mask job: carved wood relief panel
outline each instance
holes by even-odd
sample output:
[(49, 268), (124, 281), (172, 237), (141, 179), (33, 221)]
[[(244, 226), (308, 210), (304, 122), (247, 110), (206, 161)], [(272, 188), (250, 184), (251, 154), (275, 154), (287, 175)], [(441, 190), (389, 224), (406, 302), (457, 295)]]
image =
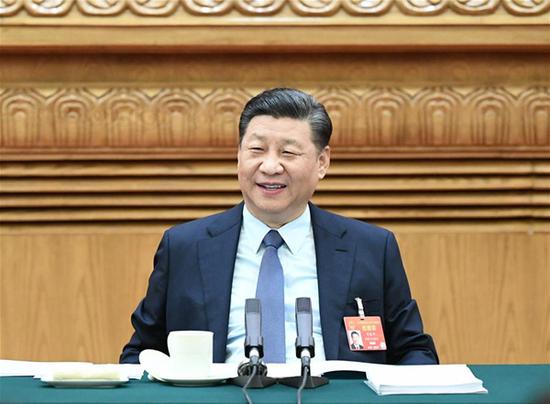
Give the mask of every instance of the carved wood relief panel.
[(494, 13), (500, 9), (517, 16), (537, 15), (547, 12), (550, 8), (550, 0), (396, 0), (378, 0), (370, 1), (348, 0), (267, 0), (262, 1), (252, 0), (112, 0), (108, 1), (86, 0), (1, 0), (0, 5), (0, 15), (11, 16), (23, 10), (34, 16), (63, 16), (73, 9), (85, 15), (94, 16), (112, 16), (128, 11), (140, 16), (168, 16), (181, 9), (187, 13), (205, 16), (219, 16), (234, 12), (252, 16), (273, 15), (287, 9), (300, 16), (329, 16), (339, 11), (343, 11), (352, 16), (378, 16), (395, 9), (405, 14), (424, 16), (435, 15), (447, 12), (472, 15), (484, 15)]
[[(90, 86), (83, 88), (57, 88), (44, 91), (39, 88), (9, 88), (0, 93), (0, 109), (3, 117), (0, 135), (0, 145), (6, 151), (24, 149), (31, 150), (97, 148), (116, 150), (158, 148), (174, 152), (174, 148), (231, 147), (236, 146), (238, 117), (246, 101), (255, 94), (252, 89), (231, 87), (207, 89), (200, 92), (193, 88), (118, 88), (102, 89)], [(521, 146), (536, 151), (538, 147), (550, 146), (550, 92), (548, 87), (508, 88), (504, 87), (466, 88), (444, 86), (415, 89), (401, 88), (351, 86), (338, 88), (315, 88), (309, 89), (327, 108), (334, 121), (335, 131), (331, 142), (335, 150), (360, 152), (383, 147), (386, 151), (414, 149), (418, 147), (456, 149), (471, 148), (470, 154), (489, 148), (494, 149)]]

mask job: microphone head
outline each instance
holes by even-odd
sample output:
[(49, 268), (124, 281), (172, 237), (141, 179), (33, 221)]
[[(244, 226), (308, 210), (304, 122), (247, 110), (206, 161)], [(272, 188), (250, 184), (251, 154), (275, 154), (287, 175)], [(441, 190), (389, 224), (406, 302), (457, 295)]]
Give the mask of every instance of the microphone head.
[(249, 298), (245, 300), (245, 312), (248, 313), (254, 313), (260, 315), (261, 315), (261, 306), (260, 299), (250, 298)]
[(303, 313), (301, 312), (308, 313), (312, 313), (312, 310), (311, 299), (307, 297), (301, 297), (296, 299), (296, 313)]
[(307, 297), (301, 297), (296, 299), (296, 304), (295, 308), (296, 320), (297, 336), (295, 345), (296, 349), (296, 356), (300, 358), (304, 349), (309, 349), (310, 357), (314, 357), (315, 353), (315, 347), (313, 335), (312, 318), (312, 310), (311, 299)]
[[(246, 299), (245, 304), (245, 329), (246, 333), (245, 342), (245, 356), (249, 358), (252, 350), (257, 349), (257, 355), (261, 358), (263, 357), (263, 338), (261, 334), (261, 304), (259, 299)], [(252, 353), (256, 354), (254, 350)]]

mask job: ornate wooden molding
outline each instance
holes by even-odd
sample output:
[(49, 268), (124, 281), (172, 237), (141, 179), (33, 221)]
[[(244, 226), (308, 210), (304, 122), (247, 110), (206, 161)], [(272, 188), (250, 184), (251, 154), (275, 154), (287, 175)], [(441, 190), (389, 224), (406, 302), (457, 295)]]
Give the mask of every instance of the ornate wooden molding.
[(116, 16), (126, 12), (142, 17), (170, 16), (180, 11), (193, 15), (209, 17), (236, 13), (247, 16), (256, 16), (275, 15), (287, 10), (299, 16), (318, 16), (329, 17), (341, 11), (351, 16), (376, 16), (383, 15), (391, 11), (397, 11), (406, 15), (421, 16), (430, 16), (451, 13), (462, 15), (489, 15), (503, 11), (515, 16), (532, 16), (547, 13), (550, 9), (550, 0), (400, 0), (396, 1), (390, 0), (361, 1), (355, 0), (214, 0), (113, 0), (107, 1), (85, 0), (0, 0), (0, 16), (12, 16), (24, 11), (33, 16), (62, 17), (71, 12), (77, 12), (85, 16)]
[(0, 0), (0, 50), (38, 52), (67, 49), (90, 52), (120, 51), (187, 52), (278, 52), (286, 50), (309, 52), (322, 50), (327, 52), (417, 49), (487, 49), (550, 50), (550, 0), (283, 0), (24, 0)]
[[(0, 110), (3, 118), (0, 128), (0, 146), (4, 154), (25, 154), (57, 152), (86, 153), (97, 151), (107, 154), (160, 153), (194, 153), (201, 149), (204, 157), (210, 148), (225, 152), (236, 147), (238, 118), (244, 104), (257, 90), (237, 87), (209, 88), (180, 87), (176, 88), (104, 88), (89, 86), (74, 88), (6, 88), (0, 94)], [(454, 86), (414, 88), (398, 87), (371, 87), (355, 85), (346, 87), (307, 88), (326, 106), (333, 119), (335, 130), (331, 143), (335, 151), (364, 154), (381, 151), (397, 154), (421, 149), (445, 151), (465, 155), (511, 149), (550, 155), (550, 90), (548, 86), (518, 87), (485, 87), (469, 88)]]

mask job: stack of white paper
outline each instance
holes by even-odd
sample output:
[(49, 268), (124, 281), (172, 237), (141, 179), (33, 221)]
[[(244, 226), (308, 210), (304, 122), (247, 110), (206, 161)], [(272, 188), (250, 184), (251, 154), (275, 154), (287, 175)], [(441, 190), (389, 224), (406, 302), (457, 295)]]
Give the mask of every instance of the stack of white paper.
[(471, 393), (487, 393), (481, 380), (476, 378), (466, 365), (401, 365), (397, 366), (389, 365), (379, 365), (369, 364), (366, 372), (367, 378), (366, 384), (371, 388), (379, 395), (404, 394), (448, 394)]

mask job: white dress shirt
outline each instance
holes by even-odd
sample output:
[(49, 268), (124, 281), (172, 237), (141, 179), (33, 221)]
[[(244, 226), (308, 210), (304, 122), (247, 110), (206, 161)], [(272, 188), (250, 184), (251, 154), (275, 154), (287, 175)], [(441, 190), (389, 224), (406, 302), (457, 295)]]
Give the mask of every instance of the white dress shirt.
[[(325, 360), (324, 348), (320, 322), (319, 299), (315, 249), (309, 205), (300, 217), (277, 229), (285, 242), (278, 250), (278, 255), (284, 272), (286, 361), (298, 360), (295, 354), (296, 324), (295, 317), (295, 302), (297, 297), (307, 297), (311, 299), (313, 314), (313, 334), (315, 341), (315, 358), (319, 360)], [(243, 218), (234, 269), (229, 318), (226, 362), (240, 362), (244, 360), (244, 344), (245, 334), (244, 313), (245, 299), (255, 297), (257, 281), (264, 249), (262, 241), (270, 228), (250, 213), (245, 205), (243, 209)], [(261, 321), (270, 321), (264, 317)]]

